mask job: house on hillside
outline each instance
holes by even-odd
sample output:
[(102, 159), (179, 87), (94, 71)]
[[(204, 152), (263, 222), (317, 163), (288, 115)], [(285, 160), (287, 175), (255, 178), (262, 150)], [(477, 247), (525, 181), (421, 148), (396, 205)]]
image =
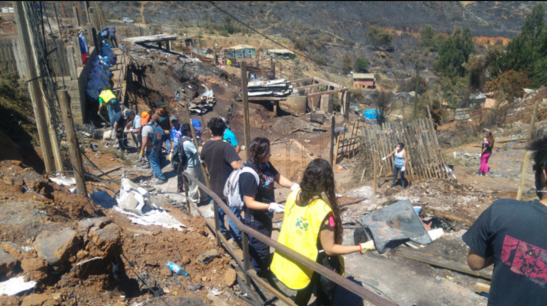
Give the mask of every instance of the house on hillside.
[(287, 59), (292, 57), (293, 55), (294, 57), (294, 52), (290, 50), (286, 49), (268, 49), (266, 54), (274, 57)]
[(375, 78), (373, 74), (371, 73), (353, 73), (353, 87), (366, 88), (375, 88)]
[(255, 57), (256, 52), (254, 47), (249, 45), (235, 45), (237, 46), (230, 47), (225, 49), (224, 52), (226, 58), (242, 58)]

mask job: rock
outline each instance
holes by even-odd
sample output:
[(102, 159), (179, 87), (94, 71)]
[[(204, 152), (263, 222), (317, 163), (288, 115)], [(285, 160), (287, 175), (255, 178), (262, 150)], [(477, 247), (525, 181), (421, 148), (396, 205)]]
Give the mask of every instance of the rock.
[(71, 254), (76, 253), (79, 247), (80, 238), (74, 230), (70, 228), (66, 228), (58, 232), (46, 231), (39, 234), (35, 241), (34, 246), (38, 252), (38, 254), (46, 260), (49, 265), (56, 266), (63, 265), (69, 258)]
[(215, 249), (212, 249), (208, 251), (200, 254), (197, 259), (199, 262), (203, 263), (208, 261), (213, 258), (218, 257), (220, 256), (219, 252)]
[(196, 291), (202, 288), (203, 287), (201, 283), (196, 283), (198, 284), (190, 284), (192, 285), (188, 286), (188, 290), (191, 291)]
[(224, 283), (227, 287), (231, 287), (235, 284), (237, 277), (236, 271), (233, 269), (228, 269), (228, 270), (225, 275), (223, 281), (224, 279)]
[(82, 232), (86, 233), (91, 227), (95, 227), (102, 228), (107, 224), (111, 223), (111, 222), (108, 217), (99, 217), (97, 218), (90, 218), (82, 220), (78, 222), (78, 231), (82, 233)]
[(87, 244), (88, 250), (90, 252), (90, 256), (93, 257), (98, 256), (103, 258), (112, 257), (118, 254), (121, 247), (120, 236), (121, 228), (116, 224), (111, 223), (102, 228), (96, 227), (92, 227), (89, 231), (89, 238), (92, 242)]
[(31, 279), (35, 281), (39, 281), (45, 279), (47, 276), (47, 263), (44, 258), (34, 257), (28, 254), (21, 262), (21, 267), (23, 271), (29, 274)]
[(189, 257), (185, 256), (183, 256), (182, 264), (185, 265), (187, 265), (191, 263), (191, 259)]
[(8, 272), (12, 270), (16, 265), (18, 261), (17, 258), (16, 258), (11, 255), (7, 253), (2, 249), (0, 247), (0, 274)]
[(27, 168), (23, 173), (22, 175), (25, 183), (28, 187), (35, 191), (39, 191), (46, 182), (46, 180), (40, 175), (31, 169)]
[(21, 306), (41, 306), (45, 304), (50, 298), (50, 296), (45, 294), (37, 294), (33, 293), (25, 297)]

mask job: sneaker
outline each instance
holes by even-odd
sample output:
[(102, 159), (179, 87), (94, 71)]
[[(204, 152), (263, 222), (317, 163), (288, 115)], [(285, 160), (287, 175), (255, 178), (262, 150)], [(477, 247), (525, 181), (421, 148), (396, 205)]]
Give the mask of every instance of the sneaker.
[(158, 185), (159, 185), (163, 184), (167, 182), (168, 181), (164, 179), (160, 179), (158, 180), (153, 184)]

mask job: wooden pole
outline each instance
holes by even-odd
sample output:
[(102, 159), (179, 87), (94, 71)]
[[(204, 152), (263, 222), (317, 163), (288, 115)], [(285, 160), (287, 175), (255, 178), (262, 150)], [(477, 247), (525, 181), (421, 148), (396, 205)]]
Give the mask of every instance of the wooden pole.
[(33, 107), (40, 143), (42, 153), (46, 172), (55, 172), (55, 162), (47, 127), (46, 122), (43, 100), (39, 85), (39, 81), (37, 78), (37, 74), (35, 58), (32, 51), (31, 41), (29, 37), (29, 33), (28, 24), (25, 15), (26, 11), (23, 6), (23, 2), (15, 1), (15, 15), (18, 32), (19, 45), (22, 51), (21, 54), (26, 64), (29, 91)]
[(246, 63), (242, 61), (241, 71), (242, 93), (242, 97), (244, 109), (244, 125), (246, 152), (246, 158), (249, 159), (250, 157), (250, 143), (251, 139), (250, 130), (249, 113), (247, 85), (247, 74)]
[(333, 114), (331, 122), (331, 128), (330, 147), (330, 163), (333, 168), (334, 168), (334, 148), (335, 144), (334, 140), (335, 134), (335, 117)]
[(81, 26), (80, 17), (78, 13), (78, 11), (76, 7), (73, 7), (73, 12), (75, 25), (80, 26)]
[(377, 179), (377, 170), (376, 159), (377, 161), (376, 155), (373, 155), (373, 169), (374, 171), (373, 176), (374, 174), (373, 182), (374, 186), (373, 187), (373, 194), (376, 195), (377, 191), (377, 184), (378, 186)]
[(87, 190), (86, 192), (84, 169), (81, 154), (75, 129), (70, 105), (70, 99), (67, 90), (58, 90), (59, 102), (60, 106), (67, 139), (69, 152), (74, 170), (74, 174), (76, 182), (77, 194), (87, 196)]
[[(529, 162), (530, 151), (526, 150), (521, 164), (521, 168), (520, 171), (521, 173), (519, 186), (517, 194), (517, 200), (521, 200), (525, 181), (526, 170)], [(536, 97), (536, 101), (534, 105), (534, 108), (530, 125), (528, 135), (528, 140), (531, 140), (533, 133), (535, 123), (536, 119), (537, 110), (539, 105), (540, 99)]]
[[(191, 102), (187, 102), (185, 106), (186, 111), (189, 122), (189, 124), (194, 144), (197, 150), (201, 144), (198, 142), (193, 125), (191, 115), (190, 117), (189, 104)], [(209, 182), (208, 171), (206, 172), (204, 168), (202, 163), (200, 161), (200, 166), (206, 182), (207, 187), (211, 186), (210, 185)]]
[(416, 119), (418, 114), (417, 113), (418, 98), (419, 84), (419, 69), (420, 62), (419, 58), (416, 64), (416, 80), (415, 97), (413, 113), (413, 118)]

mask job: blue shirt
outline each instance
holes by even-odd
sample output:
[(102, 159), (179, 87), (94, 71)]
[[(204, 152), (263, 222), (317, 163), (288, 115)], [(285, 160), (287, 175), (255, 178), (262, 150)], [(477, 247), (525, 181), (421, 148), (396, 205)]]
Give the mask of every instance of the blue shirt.
[(176, 149), (180, 139), (182, 138), (181, 127), (180, 125), (178, 130), (174, 127), (171, 128), (171, 140), (172, 140), (174, 144), (173, 147), (175, 151)]
[(238, 146), (238, 143), (235, 135), (230, 129), (226, 129), (224, 135), (223, 134), (223, 139), (227, 141), (229, 143), (234, 147)]

